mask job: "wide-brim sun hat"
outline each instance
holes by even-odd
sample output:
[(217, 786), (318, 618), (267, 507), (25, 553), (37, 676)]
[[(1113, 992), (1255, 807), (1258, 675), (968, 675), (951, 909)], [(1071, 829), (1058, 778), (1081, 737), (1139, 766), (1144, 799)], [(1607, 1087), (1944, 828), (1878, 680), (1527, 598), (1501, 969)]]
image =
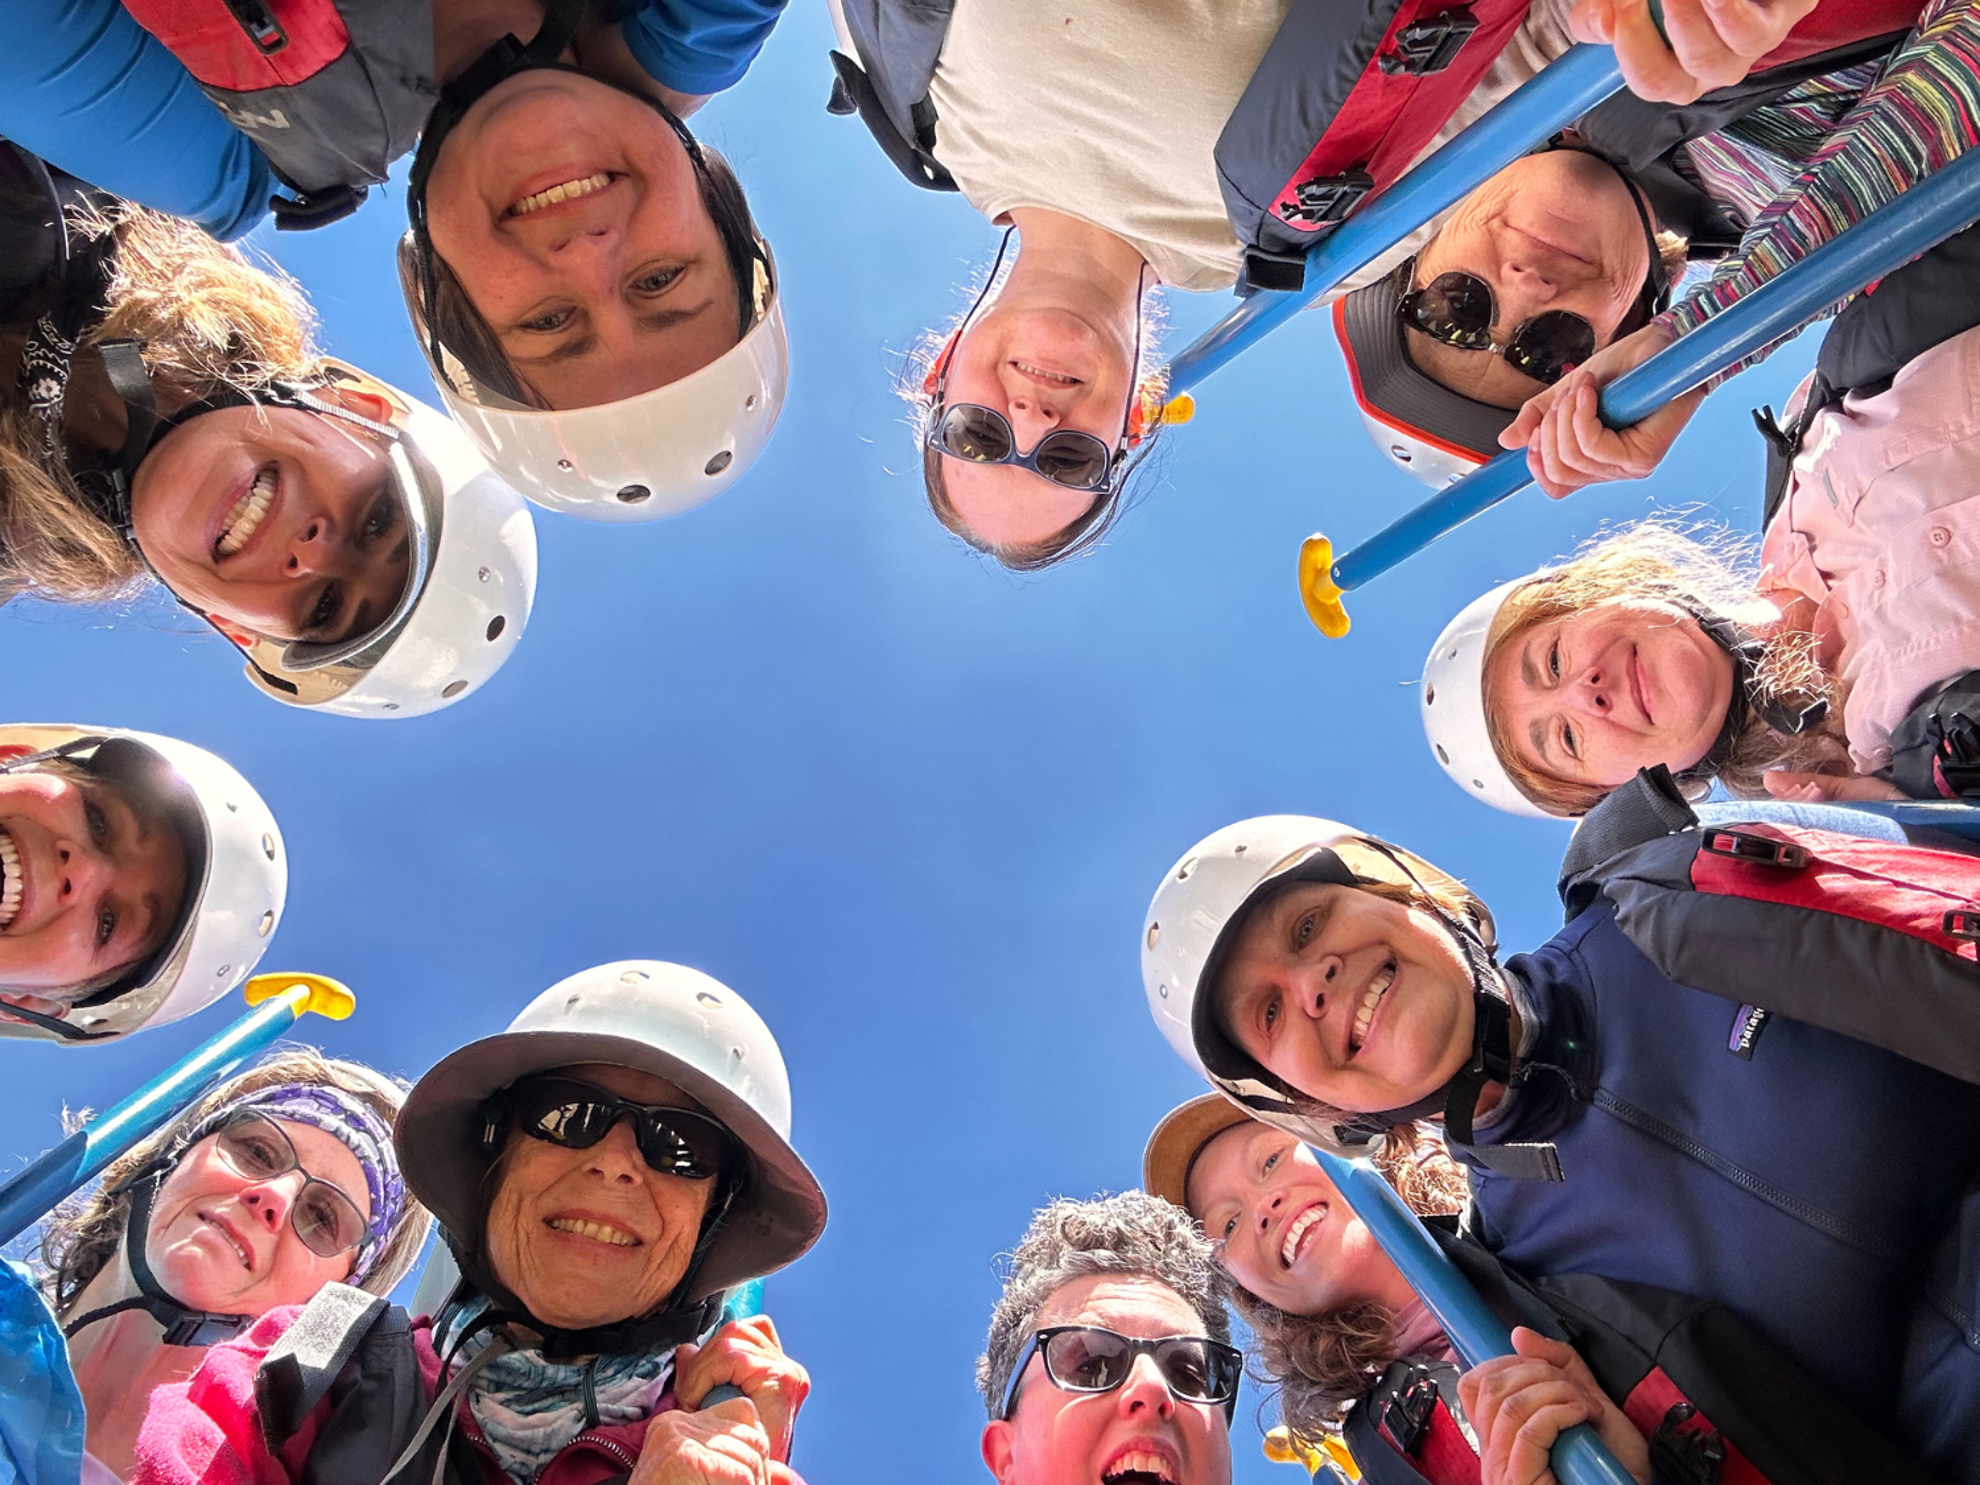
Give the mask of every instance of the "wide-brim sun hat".
[(1483, 403), (1447, 388), (1416, 367), (1409, 355), (1405, 331), (1396, 310), (1415, 265), (1411, 258), (1390, 275), (1340, 298), (1333, 306), (1334, 329), (1343, 352), (1356, 405), (1372, 441), (1392, 464), (1423, 484), (1441, 489), (1502, 453), (1497, 437), (1514, 421), (1518, 411)]
[(630, 960), (596, 967), (564, 980), (537, 997), (504, 1032), (470, 1043), (444, 1058), (416, 1082), (397, 1119), (395, 1141), (407, 1183), (458, 1246), (477, 1252), (489, 1195), (484, 1177), (493, 1160), (484, 1143), (489, 1099), (525, 1076), (586, 1064), (608, 1064), (650, 1074), (673, 1084), (724, 1125), (748, 1154), (749, 1176), (733, 1200), (684, 1300), (694, 1302), (791, 1264), (814, 1244), (826, 1225), (826, 1200), (821, 1186), (791, 1144), (788, 1074), (773, 1035), (742, 997), (704, 973), (659, 961)]
[(1220, 1093), (1209, 1093), (1193, 1098), (1167, 1113), (1151, 1134), (1144, 1151), (1142, 1189), (1187, 1211), (1186, 1184), (1196, 1159), (1213, 1139), (1232, 1128), (1253, 1123), (1252, 1115)]

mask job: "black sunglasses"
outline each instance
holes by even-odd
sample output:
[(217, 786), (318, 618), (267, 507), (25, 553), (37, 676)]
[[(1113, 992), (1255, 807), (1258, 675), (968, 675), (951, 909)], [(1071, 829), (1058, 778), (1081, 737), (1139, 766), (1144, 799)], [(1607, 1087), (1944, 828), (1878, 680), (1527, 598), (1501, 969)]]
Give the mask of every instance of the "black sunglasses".
[(367, 1234), (369, 1225), (355, 1202), (339, 1187), (304, 1170), (292, 1142), (276, 1123), (258, 1114), (244, 1114), (217, 1130), (215, 1152), (232, 1171), (257, 1184), (300, 1170), (305, 1183), (290, 1205), (289, 1222), (297, 1237), (314, 1254), (328, 1259), (361, 1246)]
[[(1461, 270), (1441, 273), (1427, 286), (1409, 289), (1397, 300), (1397, 316), (1404, 325), (1456, 349), (1499, 353), (1517, 372), (1549, 386), (1594, 355), (1597, 334), (1589, 320), (1572, 311), (1550, 310), (1523, 321), (1504, 344), (1493, 341), (1491, 327), (1498, 315), (1492, 287), (1483, 279)], [(1413, 278), (1414, 260), (1405, 268), (1405, 282)]]
[(970, 402), (946, 405), (927, 433), (926, 447), (965, 461), (985, 465), (1014, 464), (1063, 487), (1079, 491), (1106, 492), (1114, 482), (1114, 473), (1127, 450), (1118, 455), (1093, 433), (1060, 429), (1046, 435), (1029, 453), (1018, 452), (1013, 428), (1001, 412)]
[(502, 1115), (514, 1119), (518, 1128), (531, 1138), (572, 1149), (586, 1149), (599, 1143), (621, 1119), (632, 1119), (637, 1145), (646, 1164), (657, 1172), (690, 1180), (708, 1179), (738, 1165), (736, 1140), (724, 1125), (709, 1117), (685, 1108), (636, 1104), (575, 1078), (545, 1077), (520, 1082), (494, 1097), (484, 1129), (484, 1146), (492, 1148), (498, 1142)]
[(1237, 1349), (1204, 1337), (1180, 1336), (1149, 1338), (1129, 1337), (1098, 1326), (1057, 1326), (1035, 1331), (1012, 1372), (1001, 1417), (1008, 1421), (1015, 1408), (1020, 1384), (1033, 1354), (1040, 1356), (1048, 1380), (1059, 1390), (1083, 1394), (1102, 1394), (1119, 1388), (1127, 1380), (1139, 1355), (1152, 1356), (1172, 1397), (1181, 1402), (1223, 1406), (1227, 1419), (1233, 1418), (1242, 1375), (1242, 1354)]

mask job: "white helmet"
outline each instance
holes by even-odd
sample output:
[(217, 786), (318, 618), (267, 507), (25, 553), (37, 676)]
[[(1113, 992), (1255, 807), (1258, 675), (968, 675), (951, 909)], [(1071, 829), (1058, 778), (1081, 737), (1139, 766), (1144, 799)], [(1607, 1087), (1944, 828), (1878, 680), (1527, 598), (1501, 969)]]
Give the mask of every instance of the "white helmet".
[(1306, 881), (1356, 886), (1377, 882), (1419, 886), (1458, 895), (1466, 905), (1470, 930), (1488, 955), (1496, 941), (1490, 910), (1458, 882), (1418, 856), (1342, 824), (1314, 817), (1278, 815), (1245, 820), (1221, 829), (1199, 842), (1166, 873), (1150, 904), (1142, 936), (1142, 974), (1150, 1011), (1171, 1046), (1215, 1087), (1259, 1119), (1337, 1153), (1355, 1156), (1373, 1135), (1301, 1111), (1287, 1087), (1232, 1042), (1219, 1023), (1210, 993), (1238, 923), (1266, 890), (1285, 882)]
[(248, 678), (257, 688), (287, 705), (360, 718), (405, 718), (436, 711), (470, 694), (505, 664), (530, 619), (536, 583), (536, 539), (528, 507), (443, 415), (355, 368), (331, 363), (338, 384), (381, 397), (393, 410), (389, 425), (339, 410), (334, 414), (384, 436), (413, 547), (412, 571), (404, 593), (384, 622), (366, 634), (332, 645), (279, 641), (223, 630), (246, 652)]
[(176, 919), (157, 950), (115, 983), (78, 997), (60, 1016), (43, 1017), (19, 1010), (0, 1020), (0, 1035), (79, 1041), (110, 1039), (178, 1020), (210, 1005), (244, 981), (262, 956), (282, 914), (287, 889), (287, 861), (279, 826), (261, 797), (230, 765), (202, 748), (151, 733), (74, 725), (16, 724), (0, 726), (0, 748), (17, 755), (0, 760), (0, 773), (25, 771), (58, 758), (140, 790), (158, 803), (177, 829), (186, 856), (186, 884)]
[(1420, 695), (1422, 722), (1432, 751), (1442, 768), (1465, 792), (1502, 811), (1528, 817), (1555, 818), (1554, 812), (1542, 808), (1519, 789), (1503, 764), (1491, 740), (1483, 695), (1487, 647), (1496, 618), (1513, 592), (1546, 575), (1547, 569), (1500, 585), (1469, 604), (1444, 629), (1426, 659)]
[(725, 1126), (747, 1152), (748, 1170), (682, 1299), (695, 1302), (782, 1268), (810, 1249), (824, 1229), (827, 1211), (822, 1188), (790, 1144), (791, 1106), (787, 1072), (776, 1039), (755, 1011), (734, 991), (699, 971), (660, 961), (628, 959), (571, 975), (535, 998), (503, 1033), (472, 1042), (441, 1060), (415, 1084), (396, 1123), (395, 1138), (407, 1182), (457, 1246), (471, 1257), (480, 1251), (485, 1175), (500, 1148), (500, 1126), (490, 1118), (490, 1100), (521, 1077), (579, 1064), (606, 1063), (651, 1073), (678, 1086)]
[[(453, 418), (497, 470), (531, 500), (549, 509), (600, 522), (645, 522), (684, 513), (716, 497), (743, 475), (765, 449), (785, 401), (789, 371), (789, 354), (783, 307), (766, 246), (755, 266), (754, 320), (737, 344), (714, 361), (681, 379), (616, 402), (565, 410), (531, 408), (478, 384), (467, 367), (443, 347), (438, 352), (445, 365), (431, 365), (438, 389)], [(436, 341), (422, 332), (431, 359)]]

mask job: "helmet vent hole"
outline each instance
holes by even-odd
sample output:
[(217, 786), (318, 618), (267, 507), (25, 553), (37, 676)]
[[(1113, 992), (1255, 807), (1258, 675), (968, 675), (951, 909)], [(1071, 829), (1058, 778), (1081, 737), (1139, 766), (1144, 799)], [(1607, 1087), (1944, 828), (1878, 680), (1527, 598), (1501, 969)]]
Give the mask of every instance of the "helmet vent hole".
[(567, 998), (566, 1005), (566, 1009), (570, 1009), (575, 1007), (580, 1004), (582, 998), (582, 994), (574, 994)]
[(460, 695), (468, 688), (468, 682), (464, 679), (457, 679), (444, 687), (441, 694), (444, 699), (451, 699)]
[(713, 1007), (719, 1007), (722, 1003), (719, 996), (707, 991), (698, 991), (696, 997), (701, 1004)]
[(1248, 849), (1248, 843), (1239, 843), (1234, 848), (1234, 854), (1241, 855), (1245, 853)]
[(395, 711), (400, 709), (398, 703), (394, 702), (387, 702), (383, 704), (383, 709), (387, 711)]
[(264, 938), (268, 936), (275, 924), (277, 914), (272, 910), (266, 910), (260, 919), (257, 930), (259, 936)]
[(753, 393), (747, 396), (745, 400), (744, 407), (746, 411), (752, 411), (758, 406), (759, 398), (757, 394)]
[(722, 450), (711, 457), (704, 468), (705, 474), (712, 477), (720, 474), (732, 465), (734, 455), (732, 450)]
[(1393, 457), (1402, 463), (1407, 464), (1412, 461), (1412, 452), (1402, 445), (1392, 445), (1390, 451)]
[(743, 1047), (739, 1046), (732, 1046), (731, 1050), (731, 1054), (734, 1060), (740, 1062), (745, 1059), (745, 1052)]
[(645, 971), (634, 969), (623, 972), (619, 978), (622, 983), (631, 984), (645, 983), (650, 977)]
[(1177, 870), (1176, 877), (1178, 881), (1185, 880), (1193, 873), (1197, 864), (1197, 858), (1192, 857), (1184, 861)]
[(239, 807), (237, 801), (229, 800), (226, 805), (229, 813), (238, 813)]
[(1159, 940), (1160, 932), (1159, 924), (1151, 922), (1147, 930), (1146, 939), (1146, 946), (1151, 950), (1156, 947)]
[(497, 615), (489, 623), (486, 630), (486, 637), (488, 641), (493, 642), (503, 633), (506, 626), (505, 616)]
[(222, 964), (216, 971), (216, 978), (225, 978), (231, 971), (231, 964)]
[(1450, 759), (1447, 751), (1440, 743), (1435, 746), (1435, 753), (1440, 763), (1448, 766)]
[(1435, 691), (1434, 686), (1426, 685), (1424, 689), (1424, 701), (1425, 705), (1433, 705), (1435, 701)]
[(638, 484), (630, 484), (620, 489), (615, 496), (620, 503), (631, 505), (642, 503), (650, 498), (651, 492), (648, 487)]
[(1486, 789), (1482, 780), (1478, 779), (1472, 780), (1474, 788), (1482, 792)]
[(1169, 990), (1167, 985), (1165, 983), (1158, 985), (1158, 995), (1164, 999), (1168, 998)]
[(264, 833), (261, 838), (261, 845), (267, 859), (273, 861), (276, 857), (276, 845), (272, 835)]
[(485, 566), (478, 568), (477, 575), (478, 581), (485, 583), (489, 581), (491, 577), (491, 570)]
[(568, 473), (574, 471), (574, 462), (567, 458), (560, 458), (557, 462), (557, 467), (562, 471)]

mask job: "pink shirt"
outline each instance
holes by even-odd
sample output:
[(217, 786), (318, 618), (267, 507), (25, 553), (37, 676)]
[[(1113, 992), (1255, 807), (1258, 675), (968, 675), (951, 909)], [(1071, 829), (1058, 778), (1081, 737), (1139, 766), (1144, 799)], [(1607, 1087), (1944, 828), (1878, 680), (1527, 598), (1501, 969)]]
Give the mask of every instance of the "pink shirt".
[(1889, 391), (1873, 397), (1853, 396), (1817, 417), (1794, 464), (1785, 501), (1764, 534), (1762, 587), (1789, 589), (1814, 601), (1822, 659), (1845, 685), (1844, 725), (1856, 769), (1869, 774), (1889, 764), (1891, 732), (1925, 695), (1980, 664), (1980, 330), (1975, 328), (1916, 357), (1900, 371)]

